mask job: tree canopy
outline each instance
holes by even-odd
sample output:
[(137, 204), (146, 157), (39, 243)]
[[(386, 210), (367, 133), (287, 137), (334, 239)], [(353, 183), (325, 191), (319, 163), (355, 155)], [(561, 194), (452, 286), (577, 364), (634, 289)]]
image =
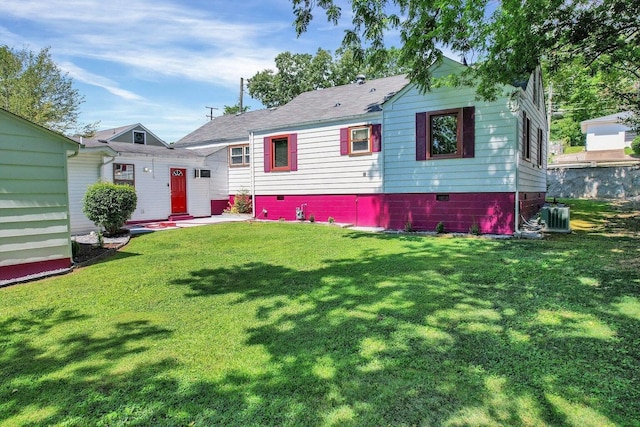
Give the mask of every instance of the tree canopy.
[(289, 52), (280, 53), (275, 59), (277, 71), (266, 69), (257, 73), (248, 80), (248, 89), (250, 96), (258, 100), (267, 107), (273, 107), (285, 104), (301, 93), (312, 90), (346, 84), (355, 80), (356, 74), (364, 74), (369, 78), (375, 78), (399, 74), (405, 71), (399, 64), (399, 50), (392, 48), (385, 51), (378, 59), (383, 61), (374, 67), (370, 66), (366, 60), (373, 52), (365, 53), (365, 60), (359, 60), (350, 49), (338, 49), (333, 56), (329, 50), (318, 49), (315, 55), (307, 54), (296, 54)]
[[(472, 64), (457, 83), (477, 82), (478, 94), (485, 99), (494, 99), (501, 86), (526, 79), (538, 64), (545, 60), (551, 73), (579, 59), (590, 74), (603, 76), (603, 82), (614, 83), (618, 74), (632, 80), (636, 91), (612, 87), (607, 88), (615, 97), (619, 109), (629, 109), (640, 115), (638, 84), (640, 80), (640, 6), (640, 0), (506, 0), (498, 2), (490, 0), (351, 0), (352, 14), (352, 27), (345, 31), (343, 45), (351, 49), (358, 58), (364, 58), (365, 47), (374, 52), (372, 57), (384, 51), (384, 36), (387, 31), (399, 31), (402, 46), (400, 50), (400, 64), (408, 70), (409, 77), (424, 90), (429, 89), (432, 83), (429, 67), (443, 57), (442, 49), (446, 47)], [(328, 20), (337, 25), (343, 12), (335, 0), (292, 0), (296, 29), (299, 36), (306, 31), (317, 9), (324, 11)]]
[(80, 104), (84, 102), (84, 98), (73, 86), (72, 79), (65, 73), (61, 71), (52, 59), (47, 47), (36, 53), (32, 52), (26, 49), (14, 50), (3, 44), (0, 48), (0, 106), (9, 111), (33, 122), (64, 134), (77, 133), (84, 135), (93, 133), (98, 123), (85, 126), (81, 129), (78, 121)]

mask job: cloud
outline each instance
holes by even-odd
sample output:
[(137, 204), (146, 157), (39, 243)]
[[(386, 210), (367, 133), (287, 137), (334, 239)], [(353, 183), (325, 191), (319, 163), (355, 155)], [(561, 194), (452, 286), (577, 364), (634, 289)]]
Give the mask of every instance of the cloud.
[(130, 91), (119, 88), (117, 83), (105, 77), (94, 74), (83, 69), (70, 62), (63, 62), (58, 64), (59, 68), (63, 71), (69, 74), (69, 76), (76, 80), (84, 83), (102, 88), (116, 96), (129, 101), (143, 101), (144, 98)]
[(282, 49), (266, 46), (265, 41), (276, 38), (277, 34), (290, 26), (289, 22), (268, 21), (262, 22), (234, 22), (230, 19), (223, 19), (228, 8), (234, 7), (233, 3), (214, 1), (208, 9), (190, 9), (188, 4), (176, 4), (159, 1), (85, 1), (80, 3), (63, 0), (50, 0), (46, 2), (38, 1), (0, 2), (0, 14), (5, 14), (13, 19), (30, 21), (30, 25), (40, 27), (39, 31), (48, 33), (46, 41), (55, 47), (53, 54), (67, 58), (82, 58), (122, 65), (139, 78), (152, 79), (156, 76), (179, 76), (190, 80), (228, 85), (235, 82), (239, 76), (252, 75), (263, 69), (273, 67), (273, 59)]

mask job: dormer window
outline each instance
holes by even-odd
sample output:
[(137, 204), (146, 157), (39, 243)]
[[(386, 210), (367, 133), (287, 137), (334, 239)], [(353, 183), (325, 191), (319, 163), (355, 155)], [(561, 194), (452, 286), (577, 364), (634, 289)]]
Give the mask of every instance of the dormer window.
[(137, 131), (133, 131), (133, 142), (136, 144), (146, 144), (146, 134), (145, 132)]

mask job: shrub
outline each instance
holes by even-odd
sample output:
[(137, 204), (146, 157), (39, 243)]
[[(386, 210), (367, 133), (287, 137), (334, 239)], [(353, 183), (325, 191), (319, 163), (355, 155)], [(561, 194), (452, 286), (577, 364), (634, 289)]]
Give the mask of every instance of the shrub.
[(413, 226), (411, 221), (407, 221), (405, 224), (404, 229), (405, 232), (413, 232)]
[(637, 135), (632, 142), (631, 147), (633, 151), (636, 155), (640, 155), (640, 135)]
[(469, 232), (470, 234), (475, 235), (480, 235), (480, 228), (478, 223), (474, 221), (470, 227)]
[(232, 205), (230, 202), (230, 206), (224, 211), (228, 213), (241, 214), (245, 214), (252, 213), (252, 198), (247, 189), (240, 189), (236, 194)]
[(436, 228), (436, 233), (440, 234), (444, 233), (445, 229), (444, 224), (441, 220), (437, 225)]
[(328, 216), (328, 222), (329, 224), (333, 224), (335, 221), (335, 219), (334, 218), (330, 216), (329, 218)]
[(107, 234), (116, 234), (128, 219), (129, 220), (137, 205), (137, 197), (134, 187), (124, 184), (116, 184), (104, 182), (100, 182), (90, 186), (84, 196), (83, 201), (83, 211), (89, 220), (105, 230)]
[(71, 242), (72, 255), (72, 259), (75, 260), (79, 254), (81, 249), (80, 245), (77, 241), (73, 240)]

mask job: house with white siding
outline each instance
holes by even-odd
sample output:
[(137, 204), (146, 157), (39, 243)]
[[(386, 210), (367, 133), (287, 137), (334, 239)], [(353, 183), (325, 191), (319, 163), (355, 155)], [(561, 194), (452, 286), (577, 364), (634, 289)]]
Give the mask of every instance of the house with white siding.
[(624, 121), (631, 116), (631, 112), (627, 111), (610, 115), (587, 120), (580, 122), (582, 133), (586, 134), (586, 151), (619, 150), (630, 147), (636, 134)]
[[(546, 188), (546, 116), (541, 74), (538, 68), (523, 84), (503, 87), (502, 95), (494, 101), (478, 101), (473, 87), (437, 87), (424, 94), (403, 75), (372, 80), (361, 79), (352, 84), (303, 93), (284, 106), (259, 112), (241, 114), (243, 126), (230, 127), (239, 117), (217, 118), (177, 143), (186, 148), (225, 142), (209, 136), (234, 130), (234, 138), (227, 146), (230, 175), (234, 166), (234, 147), (244, 145), (251, 157), (244, 169), (243, 180), (229, 187), (231, 199), (239, 184), (248, 185), (254, 200), (254, 211), (257, 218), (278, 220), (309, 219), (312, 215), (316, 221), (334, 221), (393, 229), (434, 230), (441, 221), (446, 231), (467, 232), (474, 224), (483, 233), (511, 234), (517, 230), (521, 219), (532, 216), (544, 203)], [(462, 71), (465, 65), (445, 59), (431, 71), (438, 77)]]
[(0, 284), (8, 283), (50, 272), (63, 271), (71, 267), (71, 251), (67, 167), (68, 158), (75, 156), (80, 148), (76, 142), (0, 108)]
[(226, 172), (226, 162), (222, 168), (216, 160), (215, 153), (204, 154), (191, 150), (180, 149), (167, 144), (140, 123), (136, 124), (97, 132), (92, 138), (82, 140), (79, 155), (69, 161), (69, 192), (71, 211), (71, 230), (74, 235), (97, 229), (97, 226), (87, 219), (82, 210), (82, 201), (87, 188), (95, 182), (104, 181), (132, 185), (136, 190), (138, 202), (130, 222), (141, 222), (182, 219), (211, 216), (211, 188), (226, 187), (226, 173), (220, 178), (216, 171)]
[(211, 188), (211, 214), (220, 214), (228, 207), (229, 203), (238, 192), (250, 189), (252, 176), (251, 172), (250, 137), (250, 130), (267, 125), (272, 122), (272, 117), (277, 109), (261, 109), (263, 110), (250, 111), (239, 114), (223, 115), (214, 118), (199, 128), (177, 141), (172, 146), (179, 148), (186, 148), (208, 156), (208, 161), (213, 165), (220, 166), (211, 169), (216, 172), (215, 188)]

